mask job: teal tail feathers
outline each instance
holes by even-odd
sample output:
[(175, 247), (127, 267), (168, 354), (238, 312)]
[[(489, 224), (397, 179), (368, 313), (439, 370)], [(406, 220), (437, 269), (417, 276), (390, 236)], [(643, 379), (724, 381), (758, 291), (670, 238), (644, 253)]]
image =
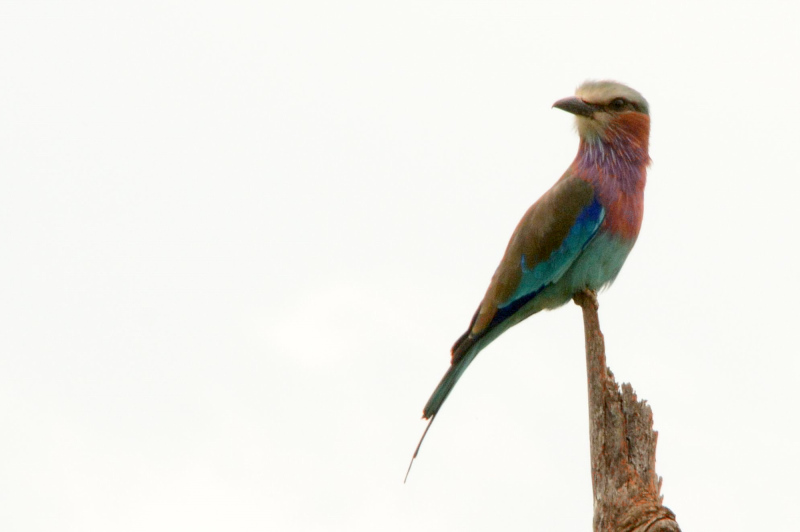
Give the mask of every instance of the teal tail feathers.
[(477, 343), (471, 345), (467, 352), (453, 363), (443, 377), (426, 404), (423, 411), (423, 418), (429, 420), (416, 448), (409, 464), (404, 481), (406, 481), (414, 460), (417, 456), (421, 446), (440, 408), (466, 369), (475, 358), (484, 346)]
[(432, 419), (437, 413), (466, 369), (475, 358), (480, 350), (477, 345), (473, 345), (471, 349), (455, 362), (450, 367), (445, 374), (429, 399), (423, 410), (423, 417), (426, 419)]
[(517, 322), (513, 320), (507, 320), (494, 324), (491, 328), (476, 335), (471, 335), (471, 330), (478, 316), (477, 311), (468, 330), (455, 342), (452, 351), (452, 363), (429, 399), (423, 410), (423, 418), (429, 420), (428, 424), (425, 429), (414, 452), (406, 474), (407, 478), (414, 460), (417, 456), (428, 431), (441, 407), (464, 372), (480, 352), (506, 330)]

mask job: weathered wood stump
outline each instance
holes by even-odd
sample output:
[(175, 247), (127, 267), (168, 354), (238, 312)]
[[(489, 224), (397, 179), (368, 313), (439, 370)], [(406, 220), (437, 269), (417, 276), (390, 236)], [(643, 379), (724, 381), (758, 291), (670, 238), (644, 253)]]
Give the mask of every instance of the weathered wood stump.
[(652, 411), (645, 401), (639, 401), (630, 384), (623, 384), (621, 392), (606, 362), (603, 336), (599, 326), (598, 305), (595, 292), (589, 290), (574, 295), (574, 302), (582, 308), (585, 334), (589, 399), (591, 464), (594, 501), (593, 528), (595, 532), (680, 532), (674, 513), (663, 505), (660, 493), (661, 479), (655, 472), (655, 455), (658, 433), (652, 430), (653, 420)]

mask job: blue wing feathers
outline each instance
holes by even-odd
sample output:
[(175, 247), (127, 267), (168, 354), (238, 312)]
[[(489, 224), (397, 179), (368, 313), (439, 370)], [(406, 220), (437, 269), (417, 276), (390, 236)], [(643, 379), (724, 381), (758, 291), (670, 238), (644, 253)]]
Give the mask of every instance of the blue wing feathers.
[(553, 252), (548, 259), (531, 267), (526, 264), (526, 257), (522, 255), (520, 267), (522, 271), (522, 277), (516, 290), (507, 300), (498, 306), (498, 310), (492, 321), (492, 325), (503, 321), (518, 310), (550, 284), (557, 282), (569, 268), (592, 238), (596, 234), (605, 215), (605, 210), (596, 198), (592, 203), (581, 211), (560, 247)]

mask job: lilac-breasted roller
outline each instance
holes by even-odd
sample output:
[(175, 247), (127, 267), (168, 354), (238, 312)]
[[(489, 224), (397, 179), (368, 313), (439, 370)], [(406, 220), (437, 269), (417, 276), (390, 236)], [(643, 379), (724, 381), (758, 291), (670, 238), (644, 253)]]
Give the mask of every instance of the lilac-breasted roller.
[(650, 123), (648, 103), (640, 93), (622, 84), (611, 81), (587, 81), (576, 90), (576, 95), (558, 101), (552, 106), (575, 115), (580, 142), (576, 158), (554, 186), (529, 208), (513, 233), (505, 253), (467, 330), (453, 345), (451, 365), (424, 407), (423, 417), (430, 421), (414, 453), (415, 458), (426, 433), (442, 405), (463, 373), (479, 352), (509, 328), (541, 310), (556, 308), (568, 302), (576, 293), (585, 289), (599, 290), (613, 282), (636, 241), (642, 221), (646, 170), (650, 160), (648, 152)]

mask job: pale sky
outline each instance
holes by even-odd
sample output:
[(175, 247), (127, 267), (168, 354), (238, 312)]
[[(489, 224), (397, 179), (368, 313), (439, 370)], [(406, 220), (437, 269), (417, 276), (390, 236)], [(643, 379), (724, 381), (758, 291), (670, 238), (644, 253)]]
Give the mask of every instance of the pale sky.
[(796, 527), (800, 497), (797, 200), (800, 189), (800, 47), (798, 2), (188, 2), (0, 1), (0, 433), (0, 530), (15, 531), (466, 531), (591, 530), (592, 508), (583, 336), (580, 310), (573, 305), (534, 316), (503, 335), (477, 358), (440, 412), (405, 486), (402, 478), (422, 429), (421, 409), (448, 365), (450, 344), (465, 330), (521, 214), (566, 170), (578, 147), (572, 118), (550, 106), (586, 79), (616, 79), (638, 89), (651, 103), (652, 137), (644, 223), (638, 242), (614, 286), (599, 296), (610, 369), (653, 407), (664, 499), (684, 530), (788, 530)]

